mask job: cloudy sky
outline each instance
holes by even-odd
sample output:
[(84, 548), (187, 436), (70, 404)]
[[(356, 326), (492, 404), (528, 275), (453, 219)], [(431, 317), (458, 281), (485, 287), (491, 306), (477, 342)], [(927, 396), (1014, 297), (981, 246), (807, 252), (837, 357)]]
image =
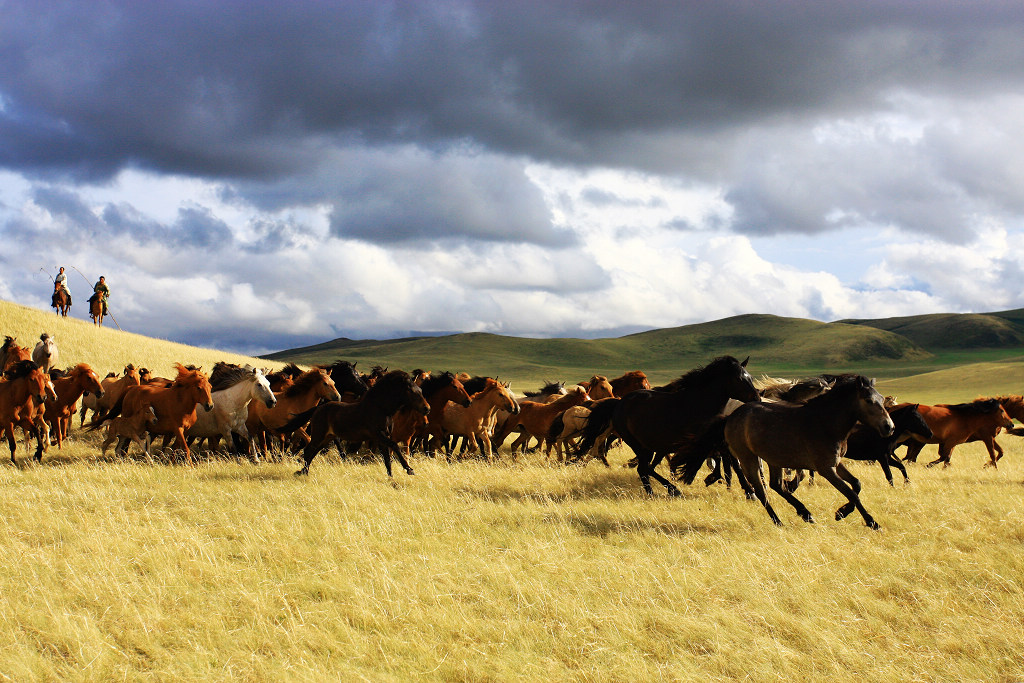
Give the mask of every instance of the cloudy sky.
[(370, 1), (0, 1), (0, 299), (46, 308), (55, 266), (67, 265), (78, 317), (96, 276), (107, 275), (113, 313), (123, 329), (206, 346), (261, 352), (344, 337), (377, 338), (450, 331), (480, 331), (529, 336), (605, 336), (758, 312), (821, 320), (1024, 307), (1024, 5), (1009, 2), (725, 1), (706, 2)]

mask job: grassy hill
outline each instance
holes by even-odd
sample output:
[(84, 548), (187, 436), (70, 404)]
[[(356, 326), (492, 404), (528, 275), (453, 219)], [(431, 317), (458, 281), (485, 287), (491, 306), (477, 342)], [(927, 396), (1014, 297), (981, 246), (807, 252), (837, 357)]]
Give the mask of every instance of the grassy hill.
[(281, 361), (320, 363), (343, 358), (395, 367), (449, 368), (504, 376), (543, 375), (568, 368), (582, 377), (595, 372), (617, 376), (626, 370), (643, 369), (651, 376), (668, 378), (719, 355), (751, 356), (762, 371), (817, 369), (821, 371), (867, 364), (891, 366), (898, 375), (898, 364), (927, 362), (932, 354), (900, 335), (866, 326), (831, 323), (769, 315), (743, 315), (712, 322), (638, 333), (612, 339), (531, 339), (476, 333), (382, 341), (375, 340), (357, 341), (346, 339), (271, 354), (265, 357)]
[(1024, 348), (1024, 308), (1000, 313), (972, 314), (931, 314), (881, 319), (845, 320), (840, 322), (870, 327), (898, 334), (929, 350), (952, 349), (1001, 349), (1011, 347)]
[(111, 371), (120, 373), (128, 363), (151, 369), (157, 375), (174, 377), (174, 362), (199, 365), (209, 372), (217, 360), (279, 369), (283, 364), (233, 353), (201, 348), (117, 330), (108, 325), (98, 328), (89, 322), (72, 318), (61, 318), (53, 313), (0, 300), (0, 344), (4, 336), (15, 336), (19, 345), (33, 348), (44, 331), (55, 338), (60, 352), (59, 366), (63, 367), (81, 362), (88, 363), (102, 376)]

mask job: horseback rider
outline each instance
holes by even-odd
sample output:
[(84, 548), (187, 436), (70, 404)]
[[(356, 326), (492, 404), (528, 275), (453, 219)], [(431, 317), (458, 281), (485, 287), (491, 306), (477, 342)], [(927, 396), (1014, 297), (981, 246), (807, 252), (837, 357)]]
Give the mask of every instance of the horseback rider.
[(102, 304), (103, 308), (103, 315), (108, 315), (107, 304), (107, 300), (110, 294), (108, 286), (106, 285), (104, 276), (100, 276), (98, 281), (94, 286), (94, 298), (98, 298)]
[(67, 282), (67, 278), (64, 267), (60, 267), (59, 272), (54, 279), (54, 288), (53, 307), (58, 307), (57, 302), (57, 294), (59, 290), (63, 290), (68, 299), (68, 306), (71, 306), (71, 297)]

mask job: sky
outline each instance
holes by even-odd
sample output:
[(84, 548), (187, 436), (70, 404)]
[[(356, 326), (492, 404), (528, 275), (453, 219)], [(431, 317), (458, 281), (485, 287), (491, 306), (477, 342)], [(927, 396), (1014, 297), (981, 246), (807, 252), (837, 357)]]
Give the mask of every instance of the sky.
[(0, 299), (47, 309), (56, 266), (66, 266), (77, 318), (98, 275), (107, 276), (111, 311), (123, 330), (226, 350), (261, 353), (346, 337), (360, 339), (475, 331), (522, 336), (606, 337), (757, 312), (822, 320), (1024, 308), (1024, 5), (1012, 2), (730, 1), (306, 1), (0, 1)]

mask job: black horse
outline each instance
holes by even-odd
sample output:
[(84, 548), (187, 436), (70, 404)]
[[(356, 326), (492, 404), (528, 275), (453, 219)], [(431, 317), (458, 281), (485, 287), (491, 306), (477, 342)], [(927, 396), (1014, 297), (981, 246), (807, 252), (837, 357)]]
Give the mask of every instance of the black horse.
[(681, 495), (678, 488), (654, 470), (667, 454), (681, 450), (702, 435), (720, 413), (730, 397), (744, 402), (760, 400), (753, 381), (746, 369), (748, 359), (741, 362), (730, 356), (722, 356), (703, 367), (692, 370), (658, 391), (640, 390), (632, 392), (620, 399), (608, 399), (592, 411), (577, 454), (586, 453), (610, 423), (619, 436), (636, 454), (638, 476), (645, 491), (652, 495), (651, 476), (663, 484), (671, 496)]
[(350, 393), (355, 397), (359, 397), (365, 394), (368, 388), (366, 383), (356, 369), (356, 364), (349, 361), (339, 359), (332, 364), (325, 367), (339, 392), (343, 397), (346, 393)]
[(396, 370), (383, 375), (355, 402), (328, 401), (297, 415), (279, 430), (287, 433), (310, 423), (310, 441), (303, 451), (304, 466), (295, 474), (300, 475), (308, 474), (310, 464), (319, 452), (334, 439), (338, 442), (369, 442), (376, 445), (382, 452), (388, 476), (392, 476), (391, 455), (395, 455), (408, 474), (414, 473), (400, 450), (389, 435), (389, 420), (400, 408), (409, 407), (426, 415), (429, 411), (429, 407), (420, 389), (407, 372)]

